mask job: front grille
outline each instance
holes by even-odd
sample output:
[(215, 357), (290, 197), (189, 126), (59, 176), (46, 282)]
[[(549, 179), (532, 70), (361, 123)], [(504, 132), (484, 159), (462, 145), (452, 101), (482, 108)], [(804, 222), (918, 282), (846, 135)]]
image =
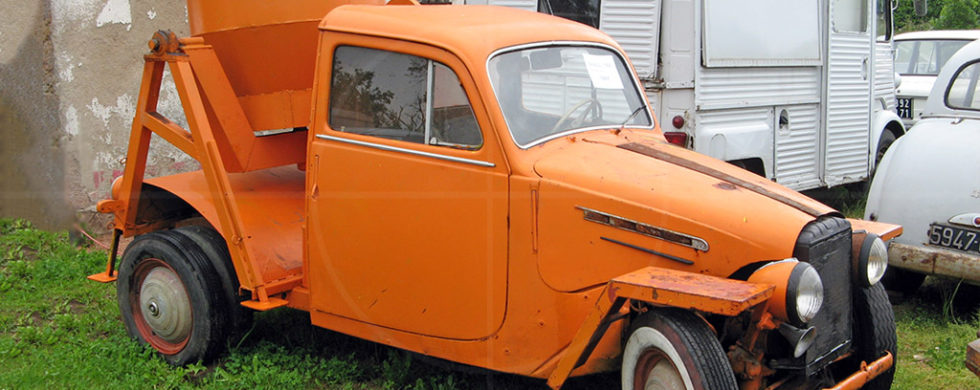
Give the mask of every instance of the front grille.
[(820, 275), (824, 285), (824, 297), (822, 307), (810, 324), (815, 327), (815, 340), (805, 356), (806, 373), (808, 376), (820, 370), (848, 351), (852, 336), (852, 288), (850, 259), (851, 253), (851, 226), (845, 219), (833, 217), (823, 217), (806, 225), (800, 235), (794, 250), (794, 256), (801, 261), (809, 262)]

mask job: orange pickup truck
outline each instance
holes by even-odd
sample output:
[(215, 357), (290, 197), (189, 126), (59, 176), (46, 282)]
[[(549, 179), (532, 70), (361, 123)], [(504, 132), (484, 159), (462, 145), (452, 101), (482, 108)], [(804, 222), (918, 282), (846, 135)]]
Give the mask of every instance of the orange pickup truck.
[[(512, 9), (480, 6), (420, 5), (411, 0), (389, 2), (300, 0), (188, 0), (192, 37), (182, 38), (160, 31), (150, 41), (124, 172), (98, 210), (114, 214), (114, 239), (105, 271), (89, 278), (117, 282), (119, 304), (128, 332), (176, 365), (214, 358), (254, 312), (286, 306), (309, 312), (313, 325), (415, 352), (491, 370), (543, 378), (556, 389), (570, 376), (621, 369), (623, 389), (646, 388), (726, 389), (890, 387), (896, 343), (893, 313), (879, 281), (887, 264), (885, 241), (901, 233), (899, 226), (845, 219), (837, 211), (733, 166), (666, 143), (631, 66), (618, 45), (599, 30), (559, 18)], [(150, 179), (145, 175), (150, 140), (155, 134), (200, 162), (201, 170)], [(169, 66), (189, 125), (186, 130), (156, 111), (163, 72)], [(116, 268), (120, 238), (136, 236), (125, 249)]]

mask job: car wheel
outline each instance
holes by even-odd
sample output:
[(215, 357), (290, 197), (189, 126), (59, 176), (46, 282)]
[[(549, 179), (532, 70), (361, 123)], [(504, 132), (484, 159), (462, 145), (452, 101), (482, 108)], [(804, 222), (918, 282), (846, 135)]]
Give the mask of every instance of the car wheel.
[(926, 275), (924, 274), (895, 267), (889, 267), (886, 272), (881, 281), (886, 289), (899, 292), (907, 295), (916, 291), (923, 283)]
[(875, 167), (872, 173), (872, 178), (876, 171), (878, 166), (886, 152), (895, 141), (896, 137), (894, 133), (886, 129), (882, 133), (879, 140), (876, 150), (875, 159)]
[(734, 374), (720, 343), (711, 329), (700, 317), (687, 311), (676, 309), (660, 309), (643, 314), (635, 320), (624, 349), (621, 376), (623, 390), (642, 389), (733, 390), (738, 388)]
[(124, 323), (131, 337), (154, 348), (171, 364), (180, 365), (209, 360), (218, 354), (224, 345), (227, 310), (221, 291), (220, 279), (200, 247), (184, 235), (172, 232), (164, 231), (150, 233), (137, 237), (127, 248), (122, 257), (117, 284), (117, 298)]
[(242, 298), (239, 293), (239, 282), (224, 238), (212, 228), (192, 225), (178, 228), (173, 231), (181, 234), (194, 241), (210, 261), (220, 279), (222, 292), (228, 308), (230, 332), (229, 337), (238, 338), (253, 325), (253, 311), (241, 305)]
[(863, 389), (870, 390), (879, 390), (889, 389), (893, 381), (897, 360), (897, 344), (896, 327), (892, 307), (887, 294), (881, 283), (867, 288), (856, 288), (855, 295), (855, 312), (857, 326), (855, 330), (855, 343), (858, 348), (857, 357), (866, 362), (870, 362), (884, 356), (886, 352), (890, 352), (894, 360), (892, 367), (867, 384)]

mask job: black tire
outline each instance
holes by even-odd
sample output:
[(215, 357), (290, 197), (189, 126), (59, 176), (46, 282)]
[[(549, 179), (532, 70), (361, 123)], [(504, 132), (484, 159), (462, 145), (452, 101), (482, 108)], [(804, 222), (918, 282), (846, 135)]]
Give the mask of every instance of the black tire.
[(735, 376), (725, 353), (715, 334), (703, 319), (690, 312), (678, 309), (660, 309), (640, 315), (633, 323), (624, 349), (621, 376), (622, 390), (633, 390), (639, 385), (644, 387), (660, 385), (669, 388), (679, 386), (695, 390), (733, 390), (738, 389)]
[(193, 225), (178, 228), (173, 231), (182, 234), (196, 243), (210, 261), (220, 279), (221, 287), (228, 309), (229, 339), (235, 341), (251, 328), (253, 321), (253, 311), (241, 305), (242, 298), (238, 293), (240, 285), (224, 238), (214, 229), (207, 227)]
[(885, 129), (880, 136), (878, 144), (875, 150), (875, 164), (874, 168), (872, 172), (872, 179), (885, 153), (896, 140), (896, 136), (891, 130)]
[(895, 267), (888, 267), (881, 281), (885, 288), (889, 290), (899, 292), (906, 295), (913, 293), (923, 284), (926, 275), (924, 274)]
[(221, 352), (225, 344), (228, 314), (219, 276), (201, 248), (192, 240), (183, 235), (170, 231), (150, 233), (137, 237), (127, 248), (122, 258), (117, 283), (117, 298), (124, 323), (130, 336), (142, 343), (151, 345), (170, 363), (176, 365), (209, 361)]
[(893, 381), (897, 361), (897, 344), (896, 327), (892, 307), (887, 294), (882, 284), (878, 283), (870, 288), (855, 288), (855, 321), (857, 325), (854, 337), (857, 348), (857, 358), (869, 363), (883, 356), (889, 351), (892, 355), (894, 360), (891, 368), (864, 386), (865, 390), (882, 390), (889, 389)]

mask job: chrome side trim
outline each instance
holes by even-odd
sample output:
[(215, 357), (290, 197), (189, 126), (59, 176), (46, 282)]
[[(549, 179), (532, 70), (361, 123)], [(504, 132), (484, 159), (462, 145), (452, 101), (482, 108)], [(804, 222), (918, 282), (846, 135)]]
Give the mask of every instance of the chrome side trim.
[(367, 147), (376, 149), (432, 158), (461, 163), (485, 167), (495, 167), (494, 163), (485, 161), (469, 159), (415, 150), (368, 142), (349, 139), (321, 134), (317, 134), (316, 138), (332, 141)]
[(707, 252), (709, 249), (709, 245), (704, 239), (694, 236), (646, 224), (603, 212), (579, 206), (575, 207), (583, 211), (583, 217), (585, 220), (613, 227), (669, 242), (694, 249), (698, 251)]

